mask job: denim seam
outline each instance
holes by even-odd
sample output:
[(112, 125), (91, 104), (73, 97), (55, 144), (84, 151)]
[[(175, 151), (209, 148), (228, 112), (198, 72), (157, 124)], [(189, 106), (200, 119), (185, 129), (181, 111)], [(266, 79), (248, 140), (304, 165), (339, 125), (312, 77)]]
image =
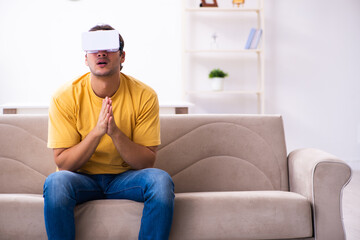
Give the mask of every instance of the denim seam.
[(119, 191), (113, 192), (108, 193), (104, 192), (105, 195), (110, 195), (119, 193), (132, 189), (136, 188), (140, 188), (142, 193), (142, 197), (144, 200), (144, 189), (140, 186), (135, 186), (133, 187), (127, 188)]

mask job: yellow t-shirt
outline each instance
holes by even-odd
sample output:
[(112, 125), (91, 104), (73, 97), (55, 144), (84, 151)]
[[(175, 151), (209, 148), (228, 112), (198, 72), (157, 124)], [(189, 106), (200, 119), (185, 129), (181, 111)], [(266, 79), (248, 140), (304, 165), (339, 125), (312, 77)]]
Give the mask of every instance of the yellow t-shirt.
[[(87, 73), (71, 83), (67, 84), (62, 87), (53, 95), (49, 110), (48, 148), (69, 148), (81, 142), (96, 125), (102, 105), (102, 98), (98, 97), (92, 90), (90, 82), (90, 73)], [(131, 77), (121, 73), (120, 78), (120, 86), (116, 93), (111, 97), (115, 122), (122, 132), (126, 135), (134, 142), (146, 146), (156, 146), (160, 144), (160, 133), (159, 106), (157, 96), (153, 89), (141, 82)], [(129, 170), (131, 167), (123, 161), (116, 149), (110, 137), (106, 133), (102, 138), (95, 152), (90, 159), (79, 171), (90, 174), (117, 174)]]

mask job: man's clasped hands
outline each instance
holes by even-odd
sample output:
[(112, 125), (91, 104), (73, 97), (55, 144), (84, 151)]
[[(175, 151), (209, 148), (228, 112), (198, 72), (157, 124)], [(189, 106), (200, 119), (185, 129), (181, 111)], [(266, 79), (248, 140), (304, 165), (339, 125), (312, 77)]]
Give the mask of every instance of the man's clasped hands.
[(98, 120), (96, 127), (96, 129), (100, 137), (106, 134), (107, 134), (111, 137), (119, 130), (114, 120), (113, 113), (113, 109), (112, 102), (111, 98), (107, 97), (105, 97), (102, 102), (102, 107), (99, 115)]

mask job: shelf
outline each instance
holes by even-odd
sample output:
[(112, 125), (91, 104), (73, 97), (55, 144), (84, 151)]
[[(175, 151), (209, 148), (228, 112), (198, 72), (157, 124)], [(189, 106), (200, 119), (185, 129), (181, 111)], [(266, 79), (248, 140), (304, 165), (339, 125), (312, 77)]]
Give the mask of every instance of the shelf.
[(260, 53), (263, 51), (260, 49), (188, 49), (190, 50), (185, 50), (185, 53)]
[(186, 93), (191, 94), (231, 94), (248, 95), (255, 95), (253, 94), (259, 95), (263, 93), (262, 91), (230, 91), (225, 90), (221, 91), (189, 91)]
[(201, 7), (197, 8), (186, 8), (185, 11), (192, 12), (257, 12), (257, 13), (263, 9), (259, 8), (228, 8), (210, 7)]

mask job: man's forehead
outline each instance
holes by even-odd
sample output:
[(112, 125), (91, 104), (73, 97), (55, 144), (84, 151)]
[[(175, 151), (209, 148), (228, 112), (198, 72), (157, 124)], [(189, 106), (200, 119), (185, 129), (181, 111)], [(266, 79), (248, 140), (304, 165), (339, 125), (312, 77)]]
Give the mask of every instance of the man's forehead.
[(82, 47), (84, 51), (101, 50), (115, 49), (119, 49), (120, 47), (119, 38), (119, 34), (117, 30), (102, 30), (98, 31), (86, 32), (82, 33)]

